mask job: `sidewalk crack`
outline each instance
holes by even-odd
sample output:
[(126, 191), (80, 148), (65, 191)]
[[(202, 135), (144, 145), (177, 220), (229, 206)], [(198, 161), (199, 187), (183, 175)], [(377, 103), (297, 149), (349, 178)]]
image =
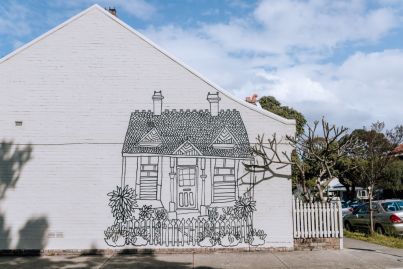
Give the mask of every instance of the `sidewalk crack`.
[(100, 266), (99, 268), (98, 266), (98, 269), (102, 269), (110, 260), (110, 259), (116, 255), (116, 253), (114, 253), (106, 259)]
[(288, 268), (292, 268), (290, 267), (282, 260), (274, 253), (273, 254), (280, 262), (282, 264), (286, 267), (284, 268), (290, 269)]

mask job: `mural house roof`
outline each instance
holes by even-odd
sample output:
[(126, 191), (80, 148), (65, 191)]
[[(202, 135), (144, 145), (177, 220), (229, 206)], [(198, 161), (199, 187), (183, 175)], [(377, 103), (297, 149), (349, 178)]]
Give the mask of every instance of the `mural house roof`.
[(239, 111), (235, 110), (221, 110), (217, 116), (212, 116), (209, 110), (166, 110), (156, 117), (152, 111), (137, 111), (132, 113), (130, 119), (122, 151), (123, 155), (132, 155), (151, 154), (166, 155), (199, 156), (242, 158), (247, 158), (251, 157), (250, 145), (247, 133)]

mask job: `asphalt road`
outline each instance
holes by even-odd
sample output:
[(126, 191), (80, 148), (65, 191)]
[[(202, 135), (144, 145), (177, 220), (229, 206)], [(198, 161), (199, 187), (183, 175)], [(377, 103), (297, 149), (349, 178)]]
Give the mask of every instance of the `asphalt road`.
[(310, 251), (276, 252), (275, 253), (263, 252), (223, 253), (201, 254), (176, 254), (122, 255), (96, 256), (54, 256), (32, 257), (0, 257), (0, 268), (5, 269), (28, 268), (26, 269), (41, 268), (100, 268), (104, 269), (108, 268), (177, 268), (181, 269), (188, 268), (246, 268), (250, 269), (255, 268), (370, 268), (399, 268), (403, 269), (403, 250), (394, 249), (351, 239), (345, 239), (344, 245), (346, 249), (338, 251), (333, 250), (321, 251)]

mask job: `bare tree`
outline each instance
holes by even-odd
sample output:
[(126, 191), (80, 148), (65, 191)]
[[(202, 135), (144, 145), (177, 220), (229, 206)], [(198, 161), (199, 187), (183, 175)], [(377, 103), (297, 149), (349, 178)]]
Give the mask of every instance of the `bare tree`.
[(312, 127), (307, 124), (305, 132), (295, 137), (286, 136), (286, 143), (294, 148), (293, 154), (279, 150), (279, 145), (285, 143), (277, 140), (276, 135), (266, 141), (260, 135), (257, 139), (257, 144), (252, 147), (252, 151), (258, 161), (251, 164), (244, 163), (246, 170), (250, 173), (259, 173), (263, 174), (259, 182), (273, 177), (284, 176), (282, 169), (287, 166), (292, 166), (296, 171), (297, 182), (301, 185), (303, 191), (303, 195), (306, 200), (312, 200), (312, 196), (307, 185), (307, 179), (315, 177), (315, 188), (317, 192), (318, 199), (322, 201), (326, 200), (324, 192), (329, 183), (335, 176), (335, 166), (338, 160), (347, 154), (354, 146), (354, 142), (353, 138), (347, 135), (347, 128), (343, 127), (338, 128), (334, 125), (331, 125), (323, 118), (320, 125), (319, 121), (315, 121)]

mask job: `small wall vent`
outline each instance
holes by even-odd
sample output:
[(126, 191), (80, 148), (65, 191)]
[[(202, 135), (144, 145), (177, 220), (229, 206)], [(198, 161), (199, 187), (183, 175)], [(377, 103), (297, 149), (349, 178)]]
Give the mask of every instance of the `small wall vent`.
[(23, 122), (21, 121), (15, 121), (15, 126), (19, 127), (23, 125)]
[(63, 232), (49, 232), (48, 234), (48, 238), (64, 238), (64, 236)]

